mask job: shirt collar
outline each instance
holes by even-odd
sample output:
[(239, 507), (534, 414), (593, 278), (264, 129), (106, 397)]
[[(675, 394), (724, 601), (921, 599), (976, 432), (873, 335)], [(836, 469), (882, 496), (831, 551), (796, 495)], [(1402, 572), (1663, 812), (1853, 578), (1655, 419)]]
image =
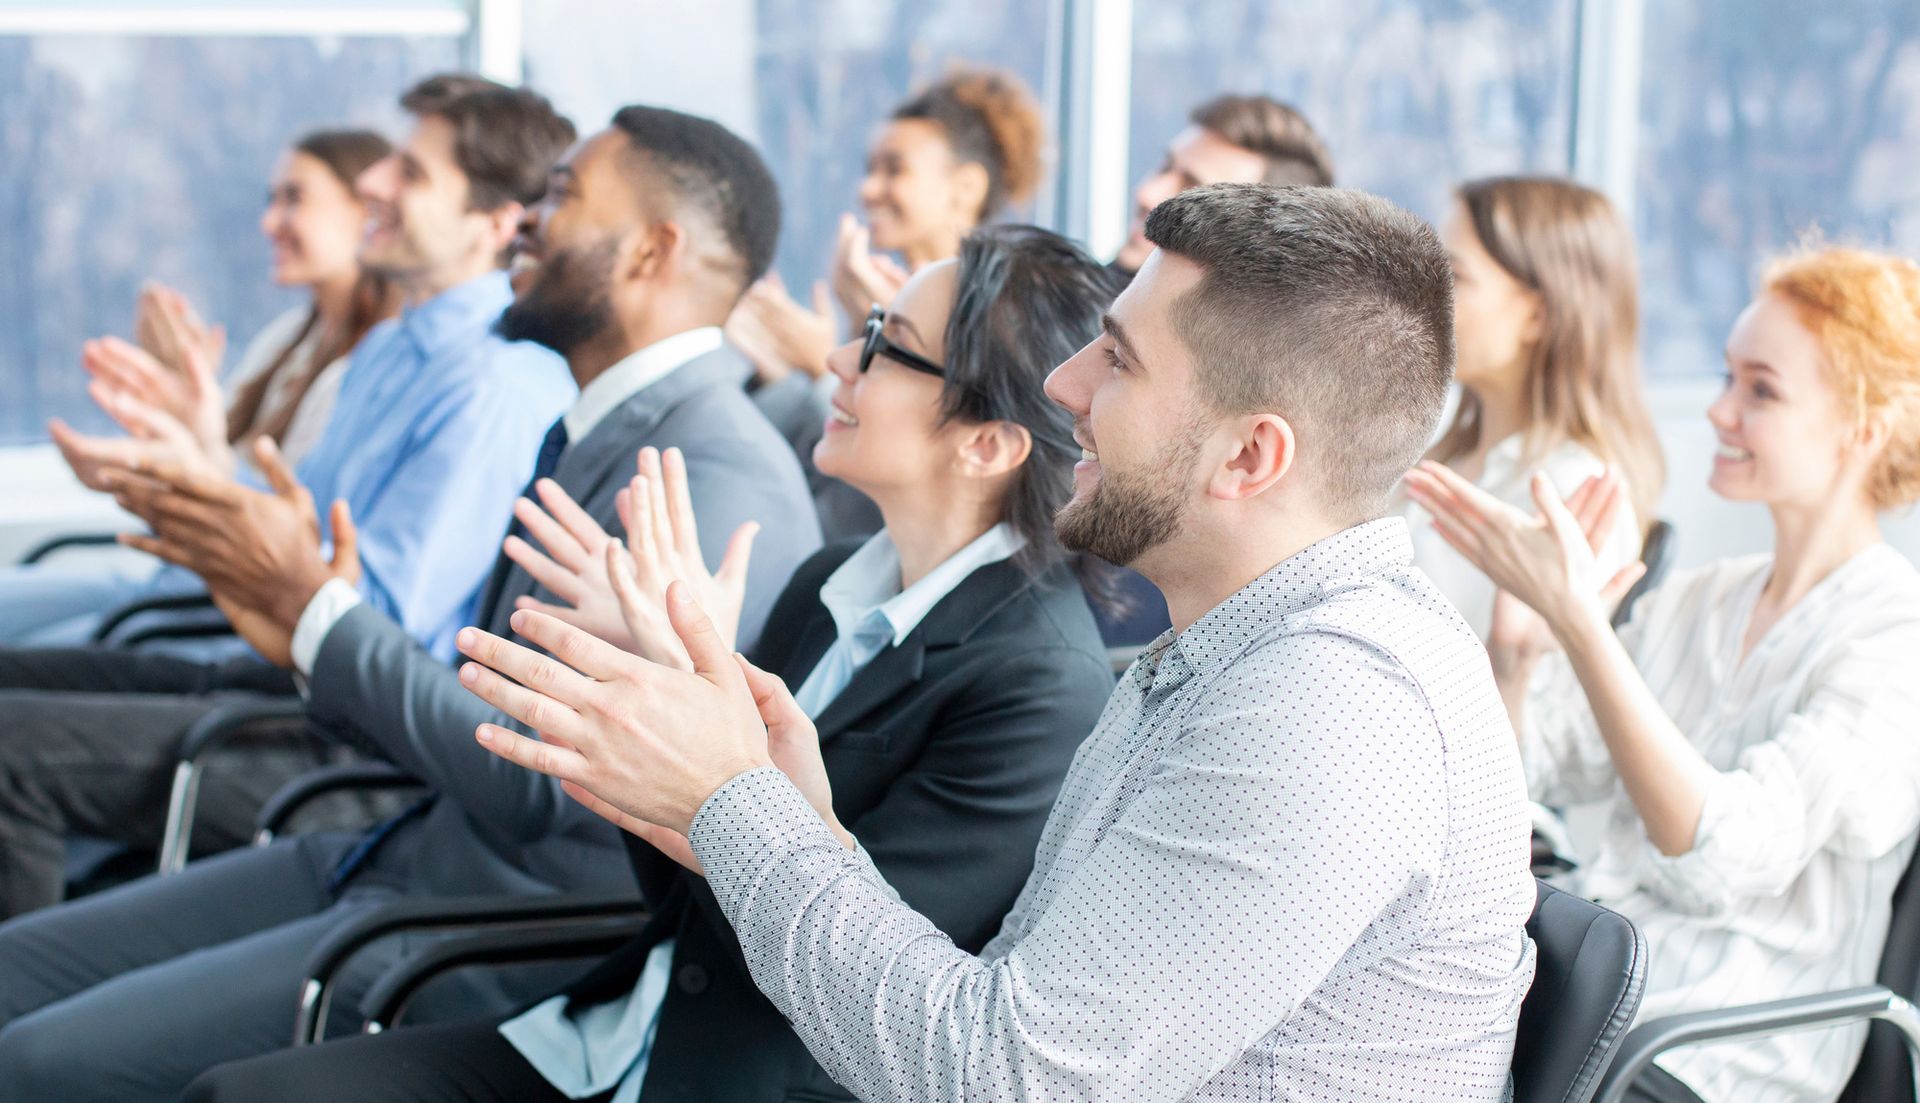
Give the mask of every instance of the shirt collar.
[(897, 647), (937, 605), (980, 567), (1009, 558), (1023, 548), (1026, 540), (1004, 521), (991, 528), (906, 589), (901, 590), (899, 553), (885, 528), (875, 535), (830, 575), (820, 590), (820, 599), (834, 621), (839, 638), (850, 639), (876, 616), (881, 617), (891, 630), (890, 644)]
[(405, 309), (400, 316), (400, 328), (424, 355), (430, 356), (459, 342), (471, 339), (476, 332), (490, 333), (494, 319), (505, 309), (513, 297), (507, 274), (496, 270), (454, 286), (420, 303)]
[(1380, 575), (1412, 564), (1412, 547), (1406, 523), (1401, 517), (1387, 517), (1356, 525), (1322, 539), (1276, 565), (1201, 617), (1176, 637), (1164, 636), (1156, 644), (1196, 672), (1208, 671), (1238, 654), (1256, 632), (1277, 620), (1320, 603), (1330, 589), (1348, 581)]
[(716, 326), (706, 326), (674, 334), (634, 351), (598, 375), (584, 387), (564, 416), (569, 442), (583, 441), (605, 416), (636, 394), (695, 359), (719, 349), (724, 341), (722, 330)]

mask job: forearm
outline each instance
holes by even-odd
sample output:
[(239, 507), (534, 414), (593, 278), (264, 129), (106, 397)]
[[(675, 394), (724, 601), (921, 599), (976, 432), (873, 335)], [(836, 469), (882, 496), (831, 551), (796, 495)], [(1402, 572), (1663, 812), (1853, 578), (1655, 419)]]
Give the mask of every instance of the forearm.
[(1557, 618), (1554, 626), (1572, 668), (1586, 696), (1621, 783), (1640, 816), (1650, 840), (1661, 853), (1673, 857), (1692, 850), (1714, 769), (1667, 716), (1597, 604)]

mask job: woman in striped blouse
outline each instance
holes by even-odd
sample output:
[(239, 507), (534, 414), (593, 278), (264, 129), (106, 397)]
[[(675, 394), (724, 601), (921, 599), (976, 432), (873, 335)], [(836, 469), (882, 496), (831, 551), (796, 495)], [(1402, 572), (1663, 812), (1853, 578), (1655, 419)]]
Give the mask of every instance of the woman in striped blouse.
[[(1881, 540), (1879, 514), (1920, 499), (1920, 266), (1896, 257), (1832, 247), (1778, 262), (1726, 342), (1727, 387), (1708, 412), (1719, 439), (1710, 486), (1723, 497), (1767, 505), (1775, 527), (1772, 553), (1708, 564), (1646, 595), (1617, 637), (1606, 625), (1613, 599), (1638, 575), (1638, 564), (1603, 579), (1590, 548), (1602, 546), (1623, 489), (1613, 473), (1589, 481), (1565, 502), (1536, 478), (1537, 516), (1498, 501), (1437, 464), (1409, 474), (1410, 495), (1433, 513), (1438, 531), (1501, 588), (1488, 649), (1517, 728), (1534, 798), (1549, 803), (1612, 799), (1602, 849), (1580, 870), (1581, 890), (1633, 919), (1652, 950), (1643, 1018), (1870, 984), (1886, 934), (1892, 890), (1911, 859), (1920, 818), (1920, 571)], [(1675, 1051), (1635, 1087), (1643, 1101), (1813, 1103), (1835, 1099), (1851, 1072), (1866, 1032), (1860, 1025)]]

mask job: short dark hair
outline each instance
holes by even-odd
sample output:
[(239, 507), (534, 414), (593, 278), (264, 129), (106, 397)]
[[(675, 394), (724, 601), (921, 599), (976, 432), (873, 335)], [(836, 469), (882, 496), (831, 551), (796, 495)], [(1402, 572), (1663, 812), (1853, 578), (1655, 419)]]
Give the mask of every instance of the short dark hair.
[(1190, 122), (1217, 135), (1236, 146), (1260, 155), (1268, 163), (1261, 182), (1278, 186), (1332, 186), (1335, 181), (1334, 163), (1325, 142), (1299, 110), (1265, 95), (1228, 95), (1219, 96), (1196, 107), (1190, 114)]
[(454, 129), (454, 160), (468, 179), (470, 210), (495, 211), (511, 202), (530, 206), (544, 195), (550, 173), (558, 159), (577, 137), (574, 126), (542, 96), (525, 88), (514, 89), (468, 73), (445, 73), (426, 78), (401, 95), (400, 107), (417, 117), (434, 116), (446, 119)]
[(627, 137), (639, 162), (652, 176), (643, 194), (667, 193), (665, 198), (673, 211), (688, 207), (699, 210), (725, 238), (726, 248), (736, 263), (730, 266), (737, 296), (769, 270), (777, 247), (782, 212), (778, 189), (770, 170), (752, 146), (716, 121), (663, 108), (631, 104), (615, 113), (611, 123)]
[[(957, 261), (955, 302), (945, 331), (945, 372), (941, 402), (943, 418), (975, 422), (1004, 421), (1024, 426), (1032, 440), (1031, 451), (1011, 487), (1003, 519), (1027, 540), (1015, 561), (1035, 574), (1065, 556), (1053, 523), (1054, 514), (1073, 496), (1073, 467), (1080, 454), (1071, 415), (1044, 394), (1044, 384), (1049, 372), (1099, 335), (1103, 313), (1121, 289), (1120, 277), (1071, 241), (1051, 231), (1028, 225), (1000, 225), (978, 229), (963, 239)], [(1093, 600), (1104, 601), (1110, 586), (1106, 565), (1078, 556), (1074, 566)]]
[(1157, 206), (1146, 223), (1146, 237), (1160, 249), (1201, 266), (1204, 278), (1172, 307), (1172, 326), (1195, 359), (1197, 391), (1216, 413), (1232, 416), (1255, 412), (1278, 412), (1291, 423), (1305, 463), (1317, 472), (1325, 507), (1352, 522), (1381, 515), (1399, 477), (1421, 457), (1442, 411), (1454, 364), (1452, 280), (1448, 256), (1430, 225), (1382, 198), (1354, 190), (1218, 183), (1184, 191)]

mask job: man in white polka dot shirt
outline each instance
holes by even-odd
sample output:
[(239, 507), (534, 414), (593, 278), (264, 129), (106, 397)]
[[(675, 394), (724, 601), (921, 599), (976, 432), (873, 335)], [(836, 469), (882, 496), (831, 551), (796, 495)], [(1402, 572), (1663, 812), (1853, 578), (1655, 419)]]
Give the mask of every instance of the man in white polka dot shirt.
[(463, 638), (467, 653), (537, 693), (473, 665), (463, 674), (475, 691), (544, 732), (545, 743), (486, 728), (480, 741), (505, 758), (565, 779), (579, 800), (706, 874), (761, 986), (829, 1072), (863, 1100), (1502, 1100), (1519, 1007), (1532, 978), (1527, 814), (1514, 738), (1476, 638), (1411, 564), (1404, 523), (1384, 517), (1389, 491), (1429, 439), (1452, 371), (1451, 285), (1446, 256), (1428, 226), (1383, 200), (1348, 191), (1219, 184), (1162, 203), (1147, 225), (1157, 250), (1112, 309), (1104, 335), (1054, 372), (1047, 391), (1074, 414), (1085, 455), (1057, 529), (1069, 544), (1134, 567), (1163, 590), (1174, 627), (1129, 669), (1071, 768), (1039, 846), (1032, 875), (996, 939), (976, 958), (898, 901), (834, 816), (810, 726), (775, 682), (742, 674), (681, 584), (669, 590), (669, 610), (696, 663), (692, 674), (651, 666), (538, 617), (516, 626), (574, 670), (483, 634)]

